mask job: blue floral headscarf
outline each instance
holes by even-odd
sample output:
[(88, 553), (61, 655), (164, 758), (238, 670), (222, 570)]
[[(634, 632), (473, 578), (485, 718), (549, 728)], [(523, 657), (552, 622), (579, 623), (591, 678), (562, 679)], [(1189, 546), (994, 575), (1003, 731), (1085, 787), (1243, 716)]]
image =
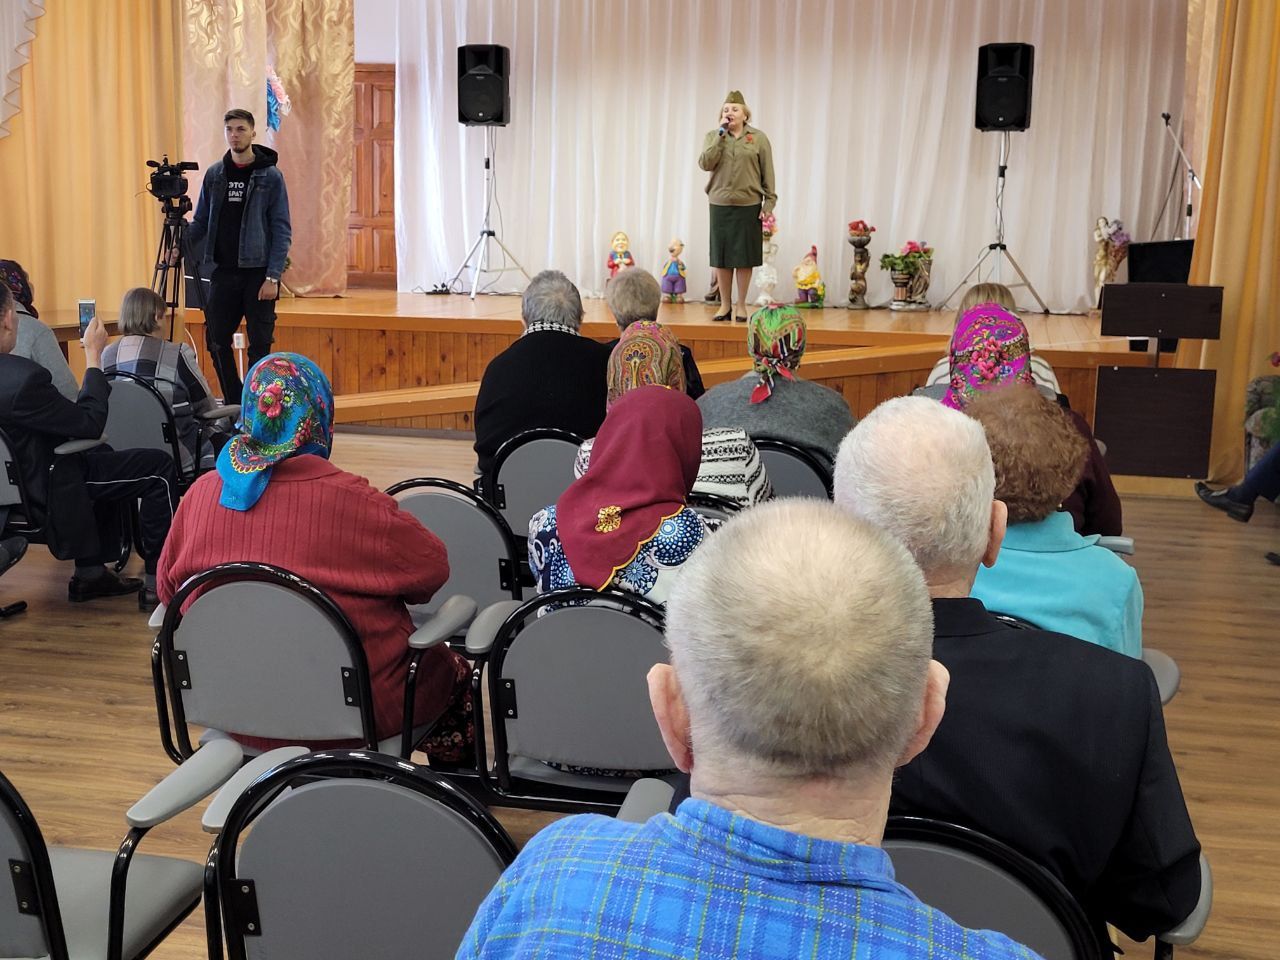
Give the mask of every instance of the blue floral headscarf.
[(255, 505), (265, 489), (275, 463), (299, 454), (315, 454), (326, 459), (330, 456), (334, 411), (331, 387), (323, 372), (309, 359), (295, 353), (274, 353), (262, 359), (251, 369), (243, 390), (240, 433), (224, 446), (217, 460), (216, 468), (222, 480), (221, 506), (238, 511), (247, 511)]

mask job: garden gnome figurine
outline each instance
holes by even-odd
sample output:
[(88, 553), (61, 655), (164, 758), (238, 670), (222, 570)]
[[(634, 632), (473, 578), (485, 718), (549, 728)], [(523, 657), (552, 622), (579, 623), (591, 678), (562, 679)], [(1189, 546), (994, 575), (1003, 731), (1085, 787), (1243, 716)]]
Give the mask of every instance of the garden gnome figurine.
[(611, 250), (606, 263), (609, 273), (609, 279), (613, 278), (620, 269), (633, 266), (635, 261), (629, 249), (629, 239), (625, 231), (617, 231), (613, 236), (611, 242)]
[(668, 248), (668, 258), (664, 263), (661, 270), (661, 292), (668, 301), (683, 303), (686, 290), (686, 273), (685, 264), (680, 258), (684, 248), (684, 243), (678, 238), (674, 238)]
[(817, 263), (817, 254), (816, 245), (813, 245), (793, 271), (793, 278), (796, 288), (796, 303), (810, 307), (821, 307), (825, 298), (825, 285), (822, 280)]

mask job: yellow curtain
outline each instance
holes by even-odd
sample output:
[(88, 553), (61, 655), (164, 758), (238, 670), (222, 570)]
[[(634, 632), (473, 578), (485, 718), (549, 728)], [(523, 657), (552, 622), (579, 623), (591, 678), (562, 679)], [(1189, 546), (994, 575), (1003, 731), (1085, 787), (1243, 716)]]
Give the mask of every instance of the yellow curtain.
[[(338, 295), (346, 290), (347, 223), (350, 201), (354, 106), (354, 16), (352, 0), (181, 0), (184, 15), (183, 62), (187, 151), (204, 166), (220, 158), (226, 149), (222, 134), (222, 115), (232, 106), (246, 107), (255, 115), (257, 142), (278, 150), (289, 196), (293, 236), (289, 267), (283, 280), (292, 293), (307, 296)], [(277, 133), (266, 129), (266, 68), (273, 65), (293, 106)]]
[(1280, 347), (1280, 313), (1275, 309), (1280, 295), (1280, 71), (1280, 5), (1273, 0), (1220, 0), (1212, 117), (1207, 134), (1207, 164), (1190, 282), (1224, 286), (1224, 310), (1221, 340), (1214, 342), (1187, 342), (1179, 351), (1179, 364), (1218, 370), (1210, 479), (1224, 482), (1239, 477), (1242, 465), (1244, 391), (1249, 380), (1270, 371), (1266, 358)]
[(180, 80), (177, 57), (176, 0), (60, 0), (46, 4), (45, 15), (36, 21), (30, 61), (22, 70), (21, 111), (10, 122), (11, 135), (0, 140), (0, 256), (21, 261), (31, 276), (42, 318), (74, 314), (77, 298), (97, 298), (100, 312), (114, 312), (127, 288), (150, 285), (162, 219), (160, 204), (145, 192), (148, 170), (144, 163), (167, 152), (175, 161), (180, 147)]

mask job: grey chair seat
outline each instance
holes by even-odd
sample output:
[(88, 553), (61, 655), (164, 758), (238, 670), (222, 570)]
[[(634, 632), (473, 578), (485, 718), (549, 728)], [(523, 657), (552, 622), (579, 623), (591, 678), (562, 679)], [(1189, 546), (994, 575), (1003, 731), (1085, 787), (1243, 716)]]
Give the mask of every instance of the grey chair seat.
[(629, 778), (578, 774), (556, 769), (540, 761), (515, 755), (509, 755), (508, 769), (513, 777), (566, 788), (601, 790), (625, 796), (636, 781)]
[[(401, 738), (399, 733), (378, 742), (378, 752), (394, 756), (399, 753)], [(198, 740), (199, 745), (203, 745), (217, 739), (234, 740), (230, 735), (222, 731), (213, 729), (206, 729), (201, 734)], [(418, 744), (429, 731), (432, 725), (428, 724), (413, 728), (413, 743)], [(246, 758), (254, 758), (265, 752), (260, 749), (240, 744), (243, 753)]]
[[(201, 894), (203, 868), (201, 864), (173, 858), (138, 854), (134, 856), (129, 870), (124, 918), (123, 957), (138, 957), (169, 928), (173, 918), (183, 916), (198, 904)], [(48, 851), (64, 928), (69, 957), (73, 960), (105, 959), (107, 955), (110, 877), (116, 852), (50, 847)]]
[(1142, 652), (1142, 660), (1151, 670), (1155, 678), (1162, 705), (1166, 705), (1171, 701), (1178, 691), (1180, 686), (1180, 669), (1175, 660), (1168, 655), (1157, 649), (1151, 648), (1145, 648)]

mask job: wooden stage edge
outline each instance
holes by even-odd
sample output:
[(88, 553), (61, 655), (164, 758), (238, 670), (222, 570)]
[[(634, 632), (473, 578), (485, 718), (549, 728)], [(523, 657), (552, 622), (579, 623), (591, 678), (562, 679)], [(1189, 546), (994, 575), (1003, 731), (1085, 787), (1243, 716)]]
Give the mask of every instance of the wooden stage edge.
[[(486, 364), (521, 334), (520, 299), (514, 296), (439, 296), (355, 289), (345, 298), (289, 298), (278, 306), (275, 348), (304, 354), (314, 360), (332, 379), (338, 423), (408, 429), (470, 431), (476, 390)], [(945, 353), (955, 316), (952, 311), (897, 312), (884, 309), (860, 311), (831, 307), (805, 311), (809, 340), (800, 375), (842, 392), (856, 415), (863, 416), (882, 400), (906, 394), (924, 382), (935, 361)], [(1024, 314), (1034, 347), (1052, 364), (1074, 408), (1092, 422), (1098, 366), (1140, 366), (1150, 361), (1144, 354), (1129, 353), (1124, 338), (1101, 337), (1096, 313), (1065, 315)], [(713, 307), (701, 303), (663, 304), (658, 316), (693, 352), (708, 387), (744, 374), (750, 367), (745, 348), (745, 324), (712, 322)], [(615, 339), (618, 330), (602, 300), (586, 300), (582, 334), (601, 340)], [(185, 323), (207, 376), (216, 383), (203, 343), (203, 318), (197, 310), (186, 310)]]

